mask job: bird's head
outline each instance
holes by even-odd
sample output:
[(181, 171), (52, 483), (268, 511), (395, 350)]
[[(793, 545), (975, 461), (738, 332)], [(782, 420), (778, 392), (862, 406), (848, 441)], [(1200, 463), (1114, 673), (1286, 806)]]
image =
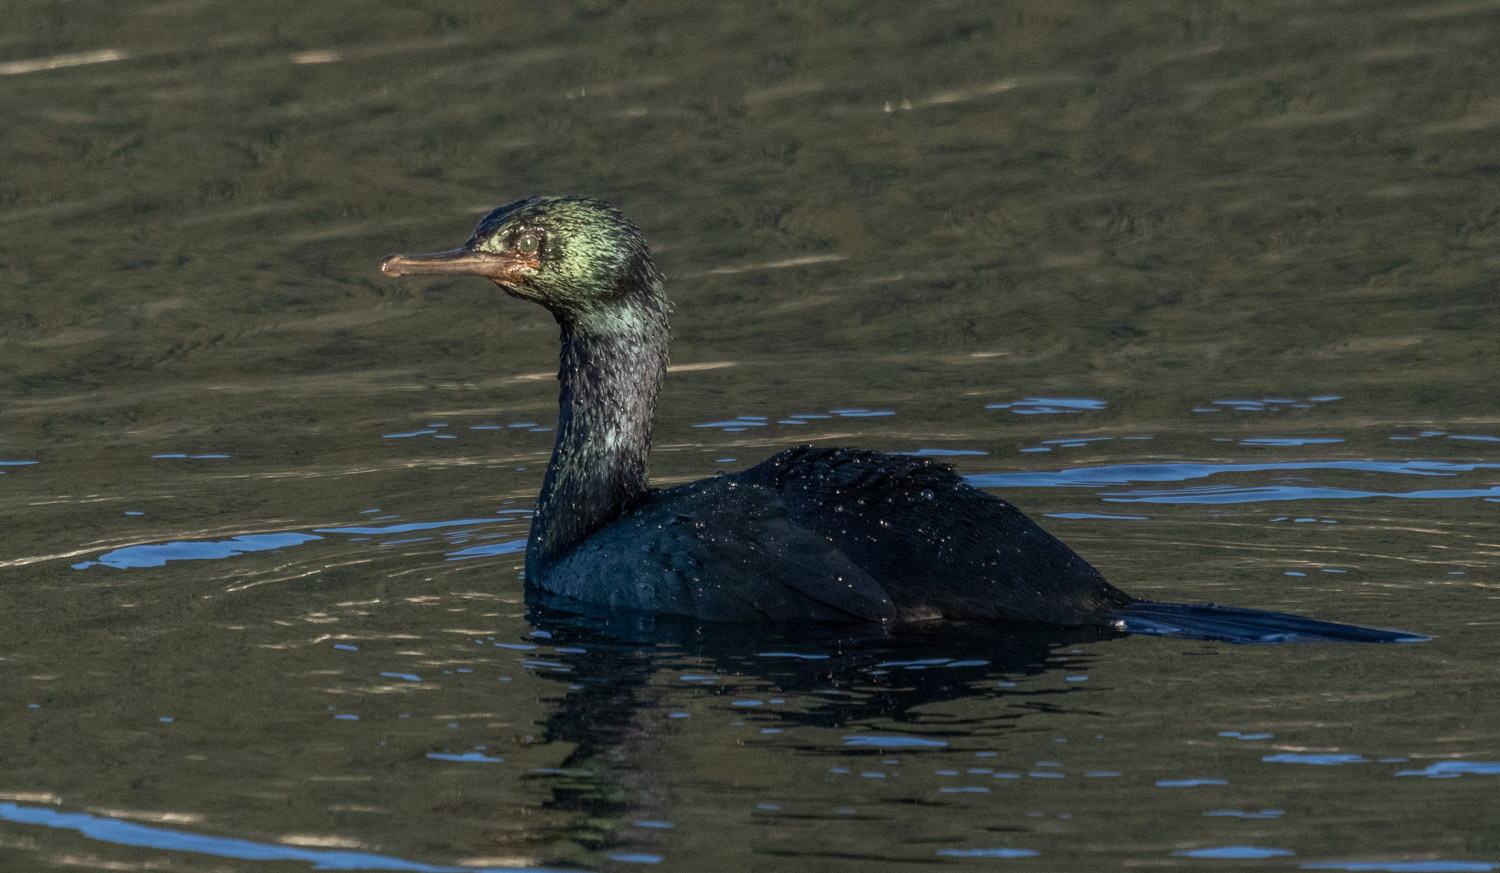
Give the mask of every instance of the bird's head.
[(664, 306), (660, 277), (639, 230), (611, 205), (594, 199), (571, 197), (535, 197), (505, 205), (485, 215), (466, 244), (452, 250), (429, 254), (403, 254), (386, 257), (381, 268), (386, 276), (425, 274), (471, 274), (489, 278), (511, 295), (539, 303), (563, 321), (588, 320), (602, 313), (630, 305), (643, 295)]

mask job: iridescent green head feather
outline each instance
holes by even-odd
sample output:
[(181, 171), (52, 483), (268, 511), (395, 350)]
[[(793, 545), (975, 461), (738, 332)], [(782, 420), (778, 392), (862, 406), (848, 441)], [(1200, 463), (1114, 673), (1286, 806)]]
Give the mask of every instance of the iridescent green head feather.
[(598, 200), (575, 197), (535, 197), (505, 205), (484, 216), (471, 237), (460, 249), (428, 255), (396, 255), (386, 259), (381, 269), (388, 275), (470, 273), (492, 279), (510, 294), (544, 305), (563, 322), (596, 321), (608, 311), (643, 303), (660, 312), (667, 308), (660, 274), (638, 229), (611, 205)]

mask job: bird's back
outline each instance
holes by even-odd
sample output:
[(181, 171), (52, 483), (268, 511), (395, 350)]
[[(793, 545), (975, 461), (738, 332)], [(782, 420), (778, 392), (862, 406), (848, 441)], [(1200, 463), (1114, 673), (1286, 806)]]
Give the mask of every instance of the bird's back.
[(1067, 625), (1105, 623), (1110, 611), (1134, 599), (1106, 582), (1097, 570), (1009, 503), (967, 484), (946, 465), (926, 458), (853, 449), (802, 447), (780, 453), (741, 475), (778, 493), (793, 521), (827, 539), (842, 553), (876, 579), (906, 617), (986, 618), (1036, 621)]

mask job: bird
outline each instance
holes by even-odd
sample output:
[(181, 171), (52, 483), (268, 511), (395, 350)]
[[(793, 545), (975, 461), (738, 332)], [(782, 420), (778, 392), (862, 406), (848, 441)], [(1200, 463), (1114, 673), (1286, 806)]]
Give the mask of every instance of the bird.
[(703, 623), (896, 624), (937, 620), (969, 620), (1078, 626), (1244, 642), (1319, 640), (1394, 642), (1427, 639), (1419, 635), (1329, 622), (1279, 612), (1141, 600), (1112, 585), (1089, 563), (1007, 501), (968, 484), (947, 465), (926, 457), (853, 448), (805, 446), (790, 448), (753, 467), (664, 489), (651, 488), (647, 473), (654, 413), (668, 365), (670, 300), (642, 232), (616, 208), (600, 200), (575, 196), (537, 196), (511, 203), (485, 214), (465, 244), (445, 252), (389, 255), (380, 266), (384, 276), (473, 275), (487, 278), (512, 297), (538, 304), (552, 314), (560, 330), (559, 407), (556, 441), (534, 509), (525, 554), (527, 595), (564, 609), (671, 616)]

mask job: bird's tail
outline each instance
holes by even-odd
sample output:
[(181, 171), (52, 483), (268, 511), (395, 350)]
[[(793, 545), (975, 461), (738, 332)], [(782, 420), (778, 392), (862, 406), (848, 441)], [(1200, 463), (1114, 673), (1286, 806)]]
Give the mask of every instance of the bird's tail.
[(1372, 628), (1322, 621), (1292, 614), (1221, 606), (1214, 604), (1190, 604), (1138, 601), (1114, 611), (1118, 629), (1131, 633), (1213, 640), (1239, 644), (1264, 644), (1290, 642), (1339, 642), (1390, 643), (1427, 641), (1429, 637), (1402, 631)]

